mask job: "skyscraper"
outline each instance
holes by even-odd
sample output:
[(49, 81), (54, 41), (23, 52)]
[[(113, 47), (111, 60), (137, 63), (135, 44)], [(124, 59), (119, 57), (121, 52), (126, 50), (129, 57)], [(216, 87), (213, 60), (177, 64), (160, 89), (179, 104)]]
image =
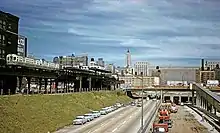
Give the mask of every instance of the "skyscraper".
[(131, 55), (129, 50), (128, 48), (126, 55), (126, 67), (129, 68), (131, 67)]

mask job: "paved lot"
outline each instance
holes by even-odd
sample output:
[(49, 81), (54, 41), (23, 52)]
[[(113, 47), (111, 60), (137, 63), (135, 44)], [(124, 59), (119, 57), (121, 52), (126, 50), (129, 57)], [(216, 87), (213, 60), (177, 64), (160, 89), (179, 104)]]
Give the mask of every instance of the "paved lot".
[(194, 115), (192, 114), (190, 110), (183, 106), (180, 106), (178, 112), (176, 114), (172, 113), (171, 116), (172, 121), (173, 119), (173, 126), (169, 131), (169, 133), (207, 133), (209, 132), (208, 129), (198, 122), (200, 120), (196, 120), (199, 118), (196, 119)]

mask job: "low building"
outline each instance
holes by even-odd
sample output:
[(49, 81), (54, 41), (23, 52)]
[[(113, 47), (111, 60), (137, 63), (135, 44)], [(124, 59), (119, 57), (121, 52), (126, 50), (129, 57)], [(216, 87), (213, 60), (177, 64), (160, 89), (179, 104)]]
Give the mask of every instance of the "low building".
[(159, 69), (151, 68), (149, 70), (149, 74), (154, 77), (154, 76), (159, 77), (160, 77), (160, 84), (162, 85), (166, 85), (167, 83), (167, 81), (186, 81), (190, 83), (191, 82), (195, 82), (196, 80), (196, 69), (197, 71), (198, 67), (160, 67)]
[[(119, 80), (122, 81), (123, 81), (124, 86), (127, 87), (136, 88), (134, 89), (142, 88), (142, 77), (131, 75), (127, 75), (123, 76), (119, 76)], [(146, 87), (158, 86), (159, 84), (159, 77), (155, 77), (143, 76), (143, 85), (146, 89)]]
[(208, 80), (215, 80), (215, 71), (211, 71), (205, 70), (207, 71), (196, 70), (196, 82), (198, 83), (202, 83), (206, 84)]

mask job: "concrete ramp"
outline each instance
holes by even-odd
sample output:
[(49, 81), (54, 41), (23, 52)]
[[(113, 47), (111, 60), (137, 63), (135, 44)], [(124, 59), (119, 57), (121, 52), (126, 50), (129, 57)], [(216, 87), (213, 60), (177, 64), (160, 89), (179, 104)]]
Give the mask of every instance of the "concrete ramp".
[(219, 113), (220, 111), (220, 98), (217, 94), (213, 92), (208, 89), (204, 88), (204, 87), (197, 83), (193, 83), (192, 86), (192, 90), (195, 91), (196, 91), (197, 103), (195, 104), (199, 105), (203, 104), (204, 101), (206, 105), (204, 106), (213, 106), (215, 110), (216, 109)]

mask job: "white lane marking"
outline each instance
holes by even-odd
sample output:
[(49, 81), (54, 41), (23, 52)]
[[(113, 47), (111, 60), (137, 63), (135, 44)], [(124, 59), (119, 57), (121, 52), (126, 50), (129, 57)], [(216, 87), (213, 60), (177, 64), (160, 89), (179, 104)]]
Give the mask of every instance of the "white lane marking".
[[(124, 115), (126, 112), (122, 112), (124, 113), (121, 113), (117, 116), (113, 118), (110, 119), (106, 122), (101, 123), (100, 127), (103, 127), (107, 125), (112, 121), (115, 119), (116, 119), (120, 116)], [(87, 133), (94, 133), (101, 128), (98, 128), (94, 130), (91, 130)], [(118, 129), (113, 129), (116, 130)]]
[(132, 116), (128, 117), (131, 118), (132, 118)]
[(115, 132), (118, 128), (117, 127), (111, 132)]
[(124, 120), (126, 121), (123, 121), (122, 125), (126, 123), (128, 121)]

